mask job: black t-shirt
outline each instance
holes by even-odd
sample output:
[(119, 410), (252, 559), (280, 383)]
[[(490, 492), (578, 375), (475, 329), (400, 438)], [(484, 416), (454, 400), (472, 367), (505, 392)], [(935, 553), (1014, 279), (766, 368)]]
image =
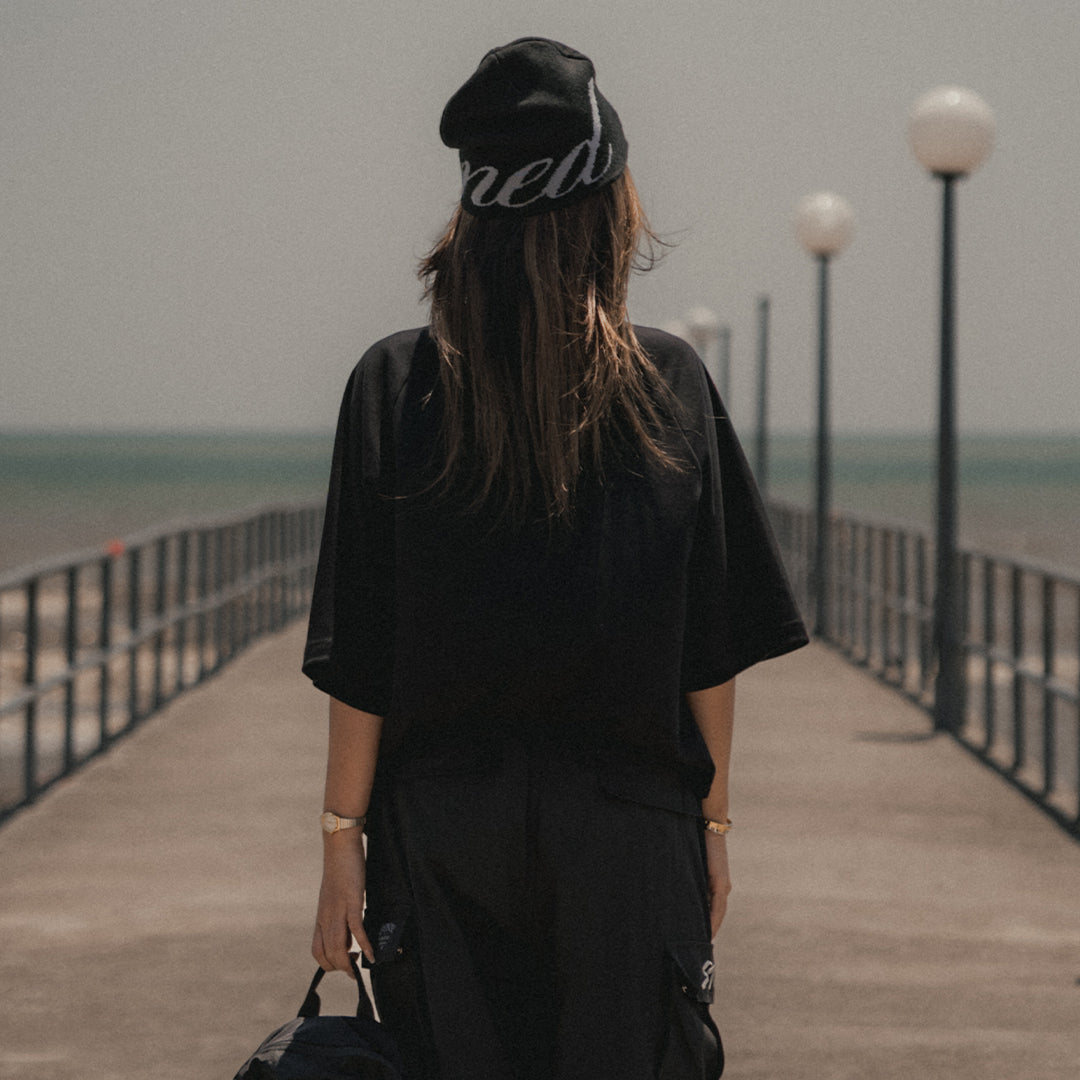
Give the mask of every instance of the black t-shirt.
[(683, 463), (677, 471), (622, 454), (605, 463), (603, 479), (583, 482), (571, 528), (535, 524), (498, 528), (486, 513), (469, 514), (431, 488), (442, 415), (436, 350), (426, 330), (403, 331), (372, 346), (350, 376), (340, 411), (325, 522), (303, 669), (321, 690), (359, 709), (385, 717), (379, 771), (481, 768), (496, 760), (509, 740), (543, 752), (597, 763), (610, 791), (689, 813), (708, 789), (713, 767), (682, 695), (725, 682), (752, 664), (802, 646), (806, 640), (754, 482), (720, 400), (696, 353), (682, 340), (657, 330), (636, 327), (638, 338), (680, 403), (680, 415), (666, 435), (668, 447)]

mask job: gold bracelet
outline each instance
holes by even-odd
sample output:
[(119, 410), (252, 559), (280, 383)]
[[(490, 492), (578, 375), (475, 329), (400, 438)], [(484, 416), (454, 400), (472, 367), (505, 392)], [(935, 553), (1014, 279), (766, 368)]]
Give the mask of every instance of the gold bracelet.
[(718, 835), (723, 836), (734, 826), (730, 818), (726, 819), (722, 822), (703, 818), (704, 828), (708, 831)]
[(323, 831), (329, 835), (344, 830), (355, 828), (364, 829), (366, 822), (366, 815), (351, 818), (341, 816), (329, 810), (320, 815), (319, 821)]

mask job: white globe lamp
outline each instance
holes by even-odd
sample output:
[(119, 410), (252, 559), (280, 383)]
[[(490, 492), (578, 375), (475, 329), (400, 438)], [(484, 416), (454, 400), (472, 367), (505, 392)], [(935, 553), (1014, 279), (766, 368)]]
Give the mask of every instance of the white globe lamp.
[(812, 255), (830, 257), (838, 254), (846, 248), (853, 237), (855, 217), (852, 209), (845, 199), (831, 192), (819, 192), (806, 197), (799, 203), (796, 213), (795, 226), (796, 236), (800, 244)]
[(931, 90), (920, 97), (911, 109), (908, 126), (908, 137), (914, 156), (923, 167), (937, 176), (964, 176), (978, 168), (990, 154), (994, 144), (995, 122), (992, 110), (979, 95), (965, 88), (954, 86), (943, 86)]

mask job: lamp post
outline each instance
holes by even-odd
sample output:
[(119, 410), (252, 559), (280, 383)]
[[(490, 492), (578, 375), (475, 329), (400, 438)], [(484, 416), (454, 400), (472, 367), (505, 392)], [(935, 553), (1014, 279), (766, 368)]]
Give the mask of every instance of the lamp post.
[(796, 236), (800, 243), (818, 261), (818, 409), (817, 413), (815, 547), (813, 590), (815, 601), (814, 633), (821, 637), (828, 632), (829, 555), (829, 525), (832, 475), (829, 385), (829, 267), (831, 258), (841, 252), (851, 240), (854, 223), (854, 213), (846, 201), (833, 193), (822, 192), (805, 197), (799, 205), (796, 217)]
[(936, 556), (933, 642), (937, 663), (934, 704), (935, 727), (956, 732), (962, 722), (964, 691), (961, 600), (957, 562), (958, 484), (955, 297), (955, 183), (980, 166), (993, 148), (994, 120), (991, 110), (977, 94), (959, 87), (939, 87), (921, 96), (910, 111), (908, 134), (911, 147), (918, 162), (943, 182), (939, 359), (939, 415), (937, 445)]
[[(720, 320), (713, 311), (705, 307), (696, 307), (686, 313), (682, 321), (685, 326), (691, 342), (708, 369), (710, 368), (710, 359), (713, 347), (720, 339), (721, 327)], [(713, 368), (712, 372), (714, 379), (718, 378), (718, 373)]]
[(770, 297), (762, 295), (758, 301), (757, 374), (758, 378), (755, 468), (755, 477), (759, 488), (763, 494), (767, 491), (768, 475), (768, 372)]
[(731, 406), (731, 328), (727, 324), (719, 329), (718, 350), (718, 390), (722, 399), (729, 410)]

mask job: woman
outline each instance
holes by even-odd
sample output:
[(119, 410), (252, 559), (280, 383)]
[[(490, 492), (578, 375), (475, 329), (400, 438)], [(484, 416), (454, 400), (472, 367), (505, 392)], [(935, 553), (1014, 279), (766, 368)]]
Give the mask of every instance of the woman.
[(347, 970), (351, 934), (370, 964), (379, 1011), (408, 1058), (412, 1080), (572, 1080), (716, 1077), (723, 1055), (707, 1009), (712, 993), (712, 943), (727, 902), (728, 767), (736, 673), (805, 641), (752, 480), (714, 389), (694, 351), (675, 337), (629, 324), (626, 289), (641, 241), (651, 239), (626, 167), (626, 140), (585, 56), (557, 43), (533, 37), (492, 51), (445, 108), (442, 140), (461, 152), (462, 204), (422, 267), (431, 303), (430, 327), (396, 334), (371, 348), (352, 374), (342, 405), (304, 671), (331, 696), (323, 875), (312, 953), (325, 969)]

